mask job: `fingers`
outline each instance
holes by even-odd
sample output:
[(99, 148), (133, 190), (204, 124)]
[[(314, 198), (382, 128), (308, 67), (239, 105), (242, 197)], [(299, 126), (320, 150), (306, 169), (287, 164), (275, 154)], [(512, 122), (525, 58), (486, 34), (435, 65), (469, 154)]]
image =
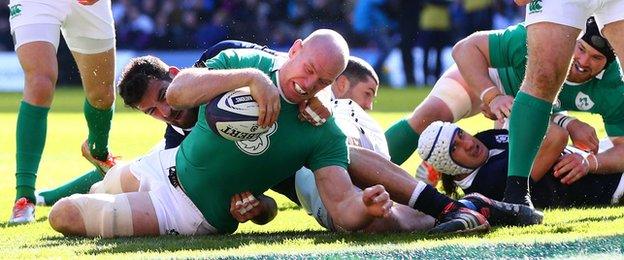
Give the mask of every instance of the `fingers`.
[(243, 223), (255, 217), (261, 213), (261, 207), (257, 207), (261, 204), (250, 192), (245, 192), (234, 195), (231, 200), (230, 211), (231, 215), (239, 222)]

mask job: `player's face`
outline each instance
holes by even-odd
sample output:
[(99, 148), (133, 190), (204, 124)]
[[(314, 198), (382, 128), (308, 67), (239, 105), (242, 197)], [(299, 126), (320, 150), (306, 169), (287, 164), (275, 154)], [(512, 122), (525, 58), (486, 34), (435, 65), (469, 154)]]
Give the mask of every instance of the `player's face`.
[(604, 68), (606, 64), (607, 60), (605, 56), (601, 53), (582, 40), (578, 40), (575, 49), (572, 62), (567, 79), (572, 82), (581, 83), (589, 80), (594, 77), (601, 72)]
[(332, 84), (336, 78), (342, 71), (344, 62), (329, 55), (323, 55), (322, 50), (313, 46), (303, 46), (298, 39), (293, 45), (289, 51), (289, 60), (284, 64), (280, 70), (280, 85), (287, 100), (293, 103), (299, 103), (312, 97), (320, 90)]
[(143, 97), (137, 105), (135, 106), (140, 110), (146, 114), (151, 116), (157, 119), (182, 128), (189, 128), (195, 125), (197, 119), (196, 110), (194, 109), (180, 110), (174, 110), (167, 102), (165, 96), (167, 88), (170, 83), (170, 81), (151, 79), (147, 89)]
[(351, 99), (360, 105), (361, 108), (365, 110), (373, 110), (373, 103), (377, 93), (378, 85), (372, 77), (366, 77), (366, 80), (358, 82), (357, 84), (351, 85), (346, 93), (342, 98), (347, 98)]
[(487, 159), (489, 154), (488, 150), (483, 143), (471, 135), (464, 132), (463, 130), (459, 129), (454, 136), (453, 141), (450, 152), (453, 159), (458, 164), (468, 168), (477, 168), (484, 164)]

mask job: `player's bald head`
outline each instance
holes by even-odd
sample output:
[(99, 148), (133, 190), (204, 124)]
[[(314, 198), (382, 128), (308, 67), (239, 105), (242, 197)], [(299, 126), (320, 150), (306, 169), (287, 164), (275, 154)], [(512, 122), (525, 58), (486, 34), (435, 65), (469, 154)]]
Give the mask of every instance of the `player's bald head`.
[(303, 49), (304, 52), (311, 52), (312, 55), (320, 55), (317, 57), (323, 57), (327, 59), (327, 63), (332, 65), (332, 71), (337, 71), (336, 78), (346, 68), (349, 57), (349, 49), (346, 40), (338, 33), (332, 30), (326, 29), (319, 29), (312, 33), (302, 41)]

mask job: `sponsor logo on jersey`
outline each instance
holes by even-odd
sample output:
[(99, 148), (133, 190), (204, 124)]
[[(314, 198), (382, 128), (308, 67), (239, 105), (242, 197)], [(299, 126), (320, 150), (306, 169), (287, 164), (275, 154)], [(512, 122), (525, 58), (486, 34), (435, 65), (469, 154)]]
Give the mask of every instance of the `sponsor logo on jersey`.
[(274, 123), (268, 131), (258, 136), (257, 138), (250, 140), (239, 141), (235, 142), (237, 147), (243, 152), (249, 155), (256, 156), (263, 154), (270, 146), (270, 136), (277, 131), (277, 123)]
[(579, 92), (576, 97), (575, 100), (575, 104), (578, 109), (582, 111), (587, 111), (591, 109), (595, 104), (590, 98), (588, 95), (582, 92)]
[(509, 139), (509, 136), (506, 134), (502, 135), (496, 135), (495, 138), (496, 142), (501, 143), (508, 143)]
[(14, 19), (13, 18), (18, 16), (21, 15), (22, 9), (22, 5), (20, 4), (15, 4), (17, 5), (10, 6), (10, 19)]
[(529, 3), (527, 8), (529, 9), (529, 14), (538, 13), (542, 12), (542, 0), (534, 0)]

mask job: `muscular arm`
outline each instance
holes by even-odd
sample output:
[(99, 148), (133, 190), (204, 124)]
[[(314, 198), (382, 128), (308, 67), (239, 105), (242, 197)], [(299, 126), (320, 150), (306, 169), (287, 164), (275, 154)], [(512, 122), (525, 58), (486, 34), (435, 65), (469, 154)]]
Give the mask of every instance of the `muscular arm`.
[(549, 126), (543, 142), (539, 150), (531, 172), (531, 176), (534, 181), (539, 181), (550, 169), (557, 160), (565, 147), (567, 143), (568, 138), (568, 134), (566, 130), (554, 124), (550, 124)]
[(599, 173), (606, 174), (619, 173), (624, 172), (624, 160), (622, 159), (624, 156), (624, 136), (610, 138), (614, 146), (606, 151), (599, 153), (596, 156), (598, 163), (598, 168), (595, 172), (594, 162), (590, 162), (590, 173)]
[(477, 94), (481, 94), (486, 89), (496, 84), (489, 77), (488, 69), (491, 63), (489, 55), (489, 45), (488, 38), (489, 32), (476, 32), (455, 44), (453, 48), (452, 55), (464, 79), (468, 84)]
[[(316, 183), (323, 203), (327, 209), (333, 221), (336, 228), (345, 230), (354, 231), (367, 227), (376, 217), (381, 217), (389, 212), (390, 207), (385, 203), (389, 201), (391, 206), (392, 205), (388, 195), (381, 185), (371, 188), (381, 189), (385, 195), (381, 194), (371, 206), (364, 203), (364, 193), (353, 186), (345, 169), (337, 166), (329, 166), (318, 169), (314, 172)], [(382, 196), (388, 196), (384, 202)]]
[(174, 108), (180, 110), (199, 106), (200, 105), (206, 103), (219, 94), (245, 86), (252, 86), (262, 84), (272, 86), (270, 79), (260, 70), (251, 68), (241, 69), (217, 70), (208, 70), (204, 68), (188, 68), (180, 71), (170, 84), (166, 94), (166, 101)]

